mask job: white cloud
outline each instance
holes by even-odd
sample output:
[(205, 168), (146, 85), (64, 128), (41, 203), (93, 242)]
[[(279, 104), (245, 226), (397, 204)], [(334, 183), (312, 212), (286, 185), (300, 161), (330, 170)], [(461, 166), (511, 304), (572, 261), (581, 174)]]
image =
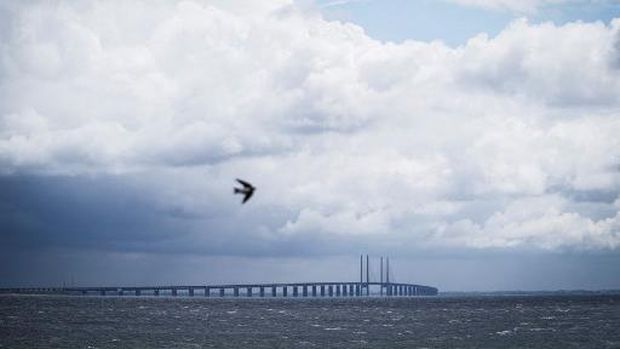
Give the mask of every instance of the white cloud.
[(495, 213), (482, 224), (475, 223), (468, 219), (461, 220), (439, 227), (435, 236), (441, 244), (451, 244), (455, 246), (468, 246), (478, 248), (496, 248), (534, 246), (551, 250), (559, 248), (596, 249), (617, 249), (620, 245), (620, 214), (600, 220), (593, 220), (575, 213), (566, 211), (566, 200), (555, 196), (542, 196), (542, 197), (518, 199), (511, 202), (504, 211)]
[(613, 61), (617, 55), (614, 51), (614, 41), (620, 29), (620, 23), (616, 20), (609, 28), (602, 23), (570, 23), (559, 27), (549, 23), (530, 25), (526, 20), (522, 19), (514, 22), (495, 38), (490, 39), (484, 34), (472, 38), (463, 49), (462, 66), (463, 78), (491, 89), (512, 94), (526, 94), (531, 98), (541, 98), (547, 102), (565, 106), (584, 104), (617, 104), (620, 97), (615, 92), (620, 88), (617, 69), (613, 69)]
[[(572, 209), (568, 192), (597, 190), (617, 196), (620, 190), (619, 58), (620, 19), (609, 23), (532, 24), (518, 19), (496, 37), (477, 36), (457, 49), (435, 42), (382, 43), (371, 39), (357, 25), (329, 22), (288, 2), (261, 2), (242, 8), (222, 1), (149, 3), (113, 1), (102, 3), (22, 3), (3, 9), (13, 24), (0, 38), (0, 166), (4, 175), (161, 173), (161, 179), (149, 184), (162, 206), (197, 214), (204, 196), (214, 198), (209, 207), (223, 206), (221, 215), (235, 215), (215, 183), (228, 187), (232, 178), (245, 175), (260, 185), (254, 206), (257, 233), (271, 236), (300, 235), (312, 233), (378, 235), (389, 241), (413, 234), (434, 243), (459, 244), (472, 247), (529, 246), (544, 248), (576, 247), (618, 249), (618, 215), (600, 219)], [(278, 218), (263, 224), (258, 212), (269, 212)], [(606, 209), (618, 213), (618, 207), (606, 203)], [(176, 184), (168, 176), (184, 181)]]

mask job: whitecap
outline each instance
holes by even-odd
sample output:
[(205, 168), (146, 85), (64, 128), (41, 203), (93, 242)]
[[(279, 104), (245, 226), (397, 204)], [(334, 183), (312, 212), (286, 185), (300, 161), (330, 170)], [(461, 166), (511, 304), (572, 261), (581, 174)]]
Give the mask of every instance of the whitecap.
[(350, 342), (354, 343), (363, 344), (368, 344), (368, 341), (364, 340), (351, 340)]
[(533, 328), (529, 329), (530, 332), (534, 332), (549, 331), (555, 332), (556, 330), (553, 328), (545, 328), (535, 327), (537, 328)]

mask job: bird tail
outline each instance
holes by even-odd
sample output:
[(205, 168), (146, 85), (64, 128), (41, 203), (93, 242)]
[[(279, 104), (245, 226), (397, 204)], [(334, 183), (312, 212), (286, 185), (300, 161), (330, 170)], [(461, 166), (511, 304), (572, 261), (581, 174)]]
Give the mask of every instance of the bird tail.
[(243, 192), (239, 189), (237, 188), (234, 188), (234, 194), (241, 193)]

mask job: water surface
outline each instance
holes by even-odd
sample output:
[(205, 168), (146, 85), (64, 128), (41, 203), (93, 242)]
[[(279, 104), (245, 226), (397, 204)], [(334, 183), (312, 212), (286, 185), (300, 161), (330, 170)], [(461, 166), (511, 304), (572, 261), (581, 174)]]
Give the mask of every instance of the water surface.
[(620, 348), (620, 295), (607, 294), (573, 295), (553, 295), (483, 296), (461, 296), (420, 298), (282, 299), (135, 297), (28, 296), (0, 295), (0, 348), (316, 348), (331, 347), (354, 348), (429, 348), (478, 347), (497, 348), (514, 347), (547, 348)]

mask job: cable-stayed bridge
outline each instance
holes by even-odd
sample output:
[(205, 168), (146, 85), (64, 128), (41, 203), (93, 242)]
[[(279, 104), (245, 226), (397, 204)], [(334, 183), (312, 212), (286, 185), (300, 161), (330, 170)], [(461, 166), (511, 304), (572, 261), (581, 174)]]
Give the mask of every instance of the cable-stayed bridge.
[(113, 295), (122, 296), (126, 295), (145, 296), (176, 296), (235, 297), (361, 297), (376, 296), (399, 297), (434, 296), (438, 294), (438, 289), (434, 287), (410, 283), (390, 281), (389, 259), (386, 260), (385, 279), (384, 274), (383, 256), (381, 259), (380, 281), (370, 281), (369, 258), (367, 254), (365, 266), (365, 279), (364, 275), (364, 258), (360, 255), (360, 281), (333, 281), (278, 283), (251, 283), (229, 284), (194, 285), (139, 286), (107, 287), (98, 286), (86, 287), (40, 287), (0, 288), (0, 293), (33, 294), (101, 295)]

